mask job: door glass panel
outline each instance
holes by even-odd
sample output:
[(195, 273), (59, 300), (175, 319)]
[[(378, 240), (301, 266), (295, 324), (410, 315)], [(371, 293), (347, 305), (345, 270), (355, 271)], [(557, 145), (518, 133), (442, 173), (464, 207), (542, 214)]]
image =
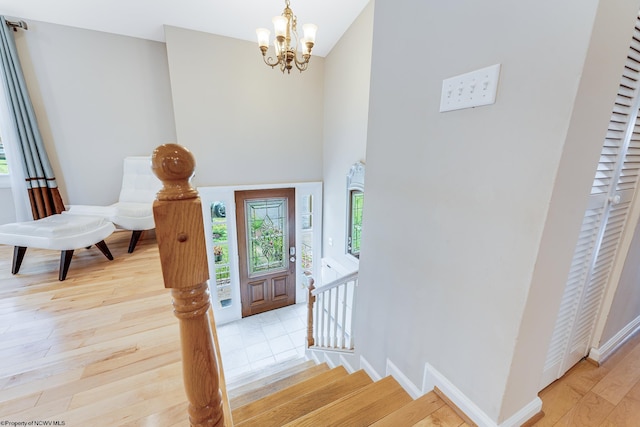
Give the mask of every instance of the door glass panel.
[(287, 230), (287, 198), (271, 198), (259, 200), (245, 200), (247, 240), (248, 273), (250, 277), (262, 274), (288, 269), (288, 259), (287, 248), (284, 243), (288, 241)]

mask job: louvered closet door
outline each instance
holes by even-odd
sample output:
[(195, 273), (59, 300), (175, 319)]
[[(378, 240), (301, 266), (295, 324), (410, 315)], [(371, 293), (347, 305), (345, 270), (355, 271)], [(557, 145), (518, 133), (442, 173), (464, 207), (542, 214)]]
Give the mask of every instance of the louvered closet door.
[(638, 120), (640, 75), (640, 21), (637, 22), (607, 133), (575, 251), (550, 346), (541, 383), (541, 389), (561, 376), (588, 353), (590, 344), (605, 290), (608, 282), (634, 193), (640, 168), (640, 120)]

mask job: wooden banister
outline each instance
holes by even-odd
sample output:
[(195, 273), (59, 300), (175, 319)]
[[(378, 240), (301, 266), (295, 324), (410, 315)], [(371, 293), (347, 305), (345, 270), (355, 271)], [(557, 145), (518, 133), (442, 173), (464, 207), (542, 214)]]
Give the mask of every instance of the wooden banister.
[(188, 413), (191, 426), (230, 427), (231, 421), (225, 421), (218, 364), (212, 333), (215, 328), (215, 323), (208, 313), (211, 305), (207, 281), (209, 277), (201, 205), (198, 193), (189, 182), (195, 170), (195, 159), (187, 149), (177, 144), (164, 144), (155, 149), (152, 156), (152, 171), (163, 183), (163, 187), (158, 193), (153, 208), (159, 252), (165, 287), (171, 289), (175, 316), (179, 319), (181, 342), (184, 385), (189, 404)]

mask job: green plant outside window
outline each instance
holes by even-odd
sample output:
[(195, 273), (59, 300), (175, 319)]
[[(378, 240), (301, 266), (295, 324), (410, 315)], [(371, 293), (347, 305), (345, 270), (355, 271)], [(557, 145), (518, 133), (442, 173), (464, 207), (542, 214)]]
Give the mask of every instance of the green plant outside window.
[(352, 255), (359, 258), (361, 241), (362, 220), (364, 193), (358, 190), (352, 190), (350, 194), (349, 226), (348, 245), (348, 252)]
[(211, 206), (211, 212), (212, 224), (211, 235), (213, 242), (213, 249), (215, 269), (215, 278), (218, 301), (222, 307), (228, 307), (232, 305), (230, 282), (229, 248), (228, 237), (228, 228), (225, 205), (223, 201), (216, 201)]
[(9, 173), (8, 164), (6, 158), (4, 147), (1, 141), (0, 144), (0, 174), (7, 174)]

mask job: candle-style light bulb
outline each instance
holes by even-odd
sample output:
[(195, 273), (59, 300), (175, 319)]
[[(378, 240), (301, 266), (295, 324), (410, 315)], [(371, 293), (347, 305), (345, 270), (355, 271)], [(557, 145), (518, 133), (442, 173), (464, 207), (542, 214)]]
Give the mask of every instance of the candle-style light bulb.
[(262, 47), (267, 47), (268, 49), (269, 44), (269, 40), (270, 32), (268, 29), (264, 28), (257, 28), (256, 31), (259, 46)]

